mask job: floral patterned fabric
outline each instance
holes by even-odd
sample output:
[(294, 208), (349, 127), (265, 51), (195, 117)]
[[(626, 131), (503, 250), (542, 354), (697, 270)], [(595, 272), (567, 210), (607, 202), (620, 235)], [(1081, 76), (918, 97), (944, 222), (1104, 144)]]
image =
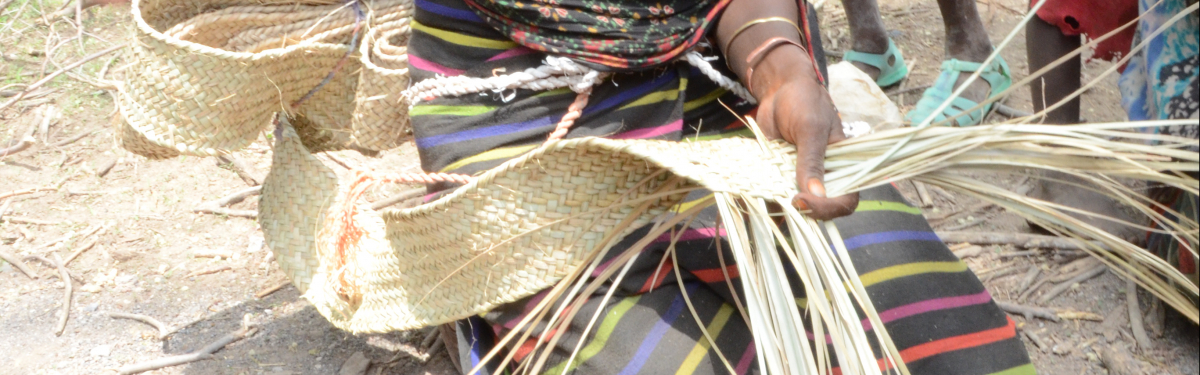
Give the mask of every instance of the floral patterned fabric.
[(572, 58), (608, 70), (640, 70), (657, 66), (672, 60), (702, 40), (730, 0), (466, 0), (473, 10), (492, 26), (518, 43), (535, 50)]

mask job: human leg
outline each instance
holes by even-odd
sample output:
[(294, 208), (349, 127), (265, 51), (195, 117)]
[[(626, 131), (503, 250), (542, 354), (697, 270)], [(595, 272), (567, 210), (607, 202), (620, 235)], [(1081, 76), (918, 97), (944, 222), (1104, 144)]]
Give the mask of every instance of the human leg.
[[(1011, 85), (1012, 77), (1004, 60), (999, 57), (987, 66), (980, 65), (994, 50), (980, 18), (974, 0), (939, 0), (938, 4), (943, 18), (945, 33), (945, 52), (947, 59), (942, 65), (942, 73), (930, 88), (926, 90), (915, 108), (905, 116), (910, 122), (917, 123), (932, 118), (931, 122), (939, 122), (944, 119), (955, 118), (951, 125), (966, 126), (980, 124), (992, 105), (985, 105), (980, 109), (964, 113), (986, 99), (1006, 89)], [(938, 113), (933, 113), (955, 91), (964, 84), (974, 71), (982, 71), (980, 78), (971, 83), (949, 106)]]
[[(1063, 56), (1080, 47), (1080, 36), (1064, 35), (1058, 27), (1038, 18), (1034, 18), (1026, 26), (1026, 44), (1030, 74), (1041, 69)], [(1081, 58), (1073, 58), (1050, 70), (1030, 85), (1034, 111), (1039, 112), (1065, 98), (1081, 86)], [(1045, 122), (1056, 124), (1068, 124), (1078, 122), (1080, 117), (1080, 102), (1078, 96), (1048, 113)]]

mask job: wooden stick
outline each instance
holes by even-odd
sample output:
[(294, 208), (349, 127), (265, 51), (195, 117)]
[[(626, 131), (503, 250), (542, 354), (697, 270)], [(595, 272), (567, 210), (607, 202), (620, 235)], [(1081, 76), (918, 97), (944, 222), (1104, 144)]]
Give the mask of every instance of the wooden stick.
[(1037, 290), (1043, 285), (1049, 282), (1050, 277), (1044, 277), (1040, 279), (1027, 289), (1024, 290), (1020, 295), (1017, 300), (1019, 302), (1024, 302), (1033, 292)]
[(226, 207), (243, 201), (249, 197), (259, 195), (261, 194), (261, 186), (256, 186), (238, 191), (219, 199), (212, 201), (202, 203), (200, 206), (209, 207)]
[(167, 325), (151, 317), (145, 315), (115, 312), (106, 312), (107, 315), (115, 319), (128, 319), (142, 322), (152, 326), (159, 331), (158, 337), (160, 340), (165, 338), (169, 332)]
[(374, 202), (369, 206), (373, 210), (378, 210), (425, 194), (427, 189), (423, 188), (418, 188), (405, 191), (395, 196)]
[[(59, 238), (49, 241), (37, 247), (39, 249), (46, 249), (51, 247), (57, 244), (68, 241), (80, 234), (72, 232)], [(80, 237), (85, 238), (97, 232), (103, 228), (102, 226), (95, 226), (90, 229), (86, 230)]]
[(213, 354), (230, 344), (252, 335), (257, 331), (257, 327), (247, 326), (224, 336), (197, 351), (188, 354), (171, 356), (149, 361), (125, 366), (118, 369), (118, 373), (122, 375), (129, 375), (193, 362), (211, 358)]
[[(58, 268), (58, 264), (54, 261), (39, 255), (29, 255), (24, 257), (24, 260), (27, 261), (35, 260), (44, 264), (52, 268)], [(84, 284), (84, 280), (70, 272), (67, 268), (67, 273), (70, 278), (71, 279)]]
[(31, 194), (39, 192), (48, 191), (53, 191), (58, 190), (55, 188), (28, 188), (30, 189), (16, 190), (5, 193), (0, 193), (0, 199), (4, 199), (17, 196)]
[(420, 348), (429, 348), (440, 335), (440, 331), (435, 326), (424, 338), (421, 344)]
[(32, 279), (38, 279), (38, 275), (22, 262), (14, 256), (0, 249), (0, 258), (12, 265), (28, 277)]
[(278, 284), (270, 287), (269, 287), (258, 292), (255, 295), (256, 298), (261, 299), (272, 294), (286, 286), (291, 284), (291, 280), (286, 280)]
[(1138, 301), (1137, 290), (1138, 286), (1133, 279), (1128, 279), (1126, 289), (1126, 300), (1129, 313), (1129, 320), (1133, 334), (1139, 348), (1144, 352), (1151, 348), (1151, 343), (1144, 327), (1143, 318)]
[(68, 321), (71, 308), (73, 290), (72, 279), (64, 263), (55, 253), (55, 267), (59, 270), (61, 278), (65, 285), (62, 312), (59, 321), (55, 330), (55, 335), (60, 337), (63, 333), (66, 325)]
[(260, 186), (263, 179), (256, 176), (254, 171), (249, 165), (236, 156), (223, 154), (217, 156), (219, 166), (233, 170), (248, 186)]
[(933, 205), (933, 201), (930, 195), (926, 186), (922, 183), (913, 179), (912, 182), (916, 190), (921, 201), (923, 207), (929, 207)]
[(1023, 291), (1027, 289), (1036, 279), (1039, 274), (1040, 276), (1041, 269), (1036, 265), (1032, 265), (1023, 278), (1016, 290)]
[(9, 5), (15, 1), (16, 0), (0, 0), (0, 12), (1, 12), (6, 9)]
[(1015, 265), (992, 272), (988, 274), (982, 282), (986, 283), (992, 280), (997, 278), (1007, 276), (1019, 272), (1019, 270), (1016, 265)]
[(68, 265), (72, 261), (80, 255), (85, 251), (90, 249), (96, 245), (98, 241), (98, 238), (93, 238), (83, 245), (78, 247), (65, 261), (64, 266)]
[(1093, 269), (1098, 265), (1103, 264), (1099, 260), (1093, 257), (1084, 257), (1070, 263), (1063, 267), (1061, 269), (1067, 273), (1051, 276), (1050, 282), (1061, 282), (1072, 279), (1080, 275)]
[(1033, 332), (1026, 329), (1021, 331), (1034, 345), (1044, 352), (1048, 350), (1048, 345), (1037, 335)]
[(983, 202), (959, 211), (948, 211), (939, 215), (931, 216), (927, 217), (927, 221), (932, 225), (936, 225), (942, 222), (959, 216), (968, 215), (990, 207), (994, 204), (987, 202)]
[(224, 271), (231, 270), (231, 267), (228, 265), (223, 265), (217, 267), (196, 271), (189, 274), (184, 278), (187, 278), (211, 274)]
[(94, 131), (85, 131), (78, 134), (70, 138), (57, 142), (48, 146), (51, 148), (55, 148), (65, 146), (80, 140), (97, 132), (93, 130)]
[(1039, 304), (1045, 304), (1052, 299), (1056, 297), (1060, 294), (1071, 288), (1072, 285), (1082, 282), (1102, 274), (1107, 270), (1107, 266), (1103, 265), (1100, 265), (1086, 272), (1058, 285), (1045, 294), (1039, 301)]
[(198, 207), (192, 210), (196, 213), (204, 213), (228, 216), (249, 218), (253, 219), (257, 218), (257, 211), (251, 210), (238, 210), (219, 207)]
[(40, 80), (26, 87), (25, 90), (0, 106), (0, 111), (21, 100), (26, 95), (67, 71), (77, 68), (85, 63), (123, 48), (129, 43), (125, 42), (110, 47), (106, 49), (84, 57), (44, 77)]
[[(940, 231), (936, 234), (945, 242), (968, 242), (974, 244), (986, 244), (997, 245), (1006, 244), (1024, 248), (1037, 248), (1067, 250), (1085, 250), (1086, 246), (1072, 239), (1060, 237), (1031, 234), (991, 232), (958, 232)], [(1107, 246), (1099, 243), (1093, 243), (1103, 249), (1108, 250)]]
[(96, 170), (96, 175), (101, 178), (107, 175), (117, 164), (121, 157), (114, 157), (103, 164)]
[(23, 137), (17, 144), (7, 148), (0, 149), (0, 157), (5, 157), (26, 150), (36, 143), (36, 139), (29, 137)]
[(982, 215), (980, 217), (976, 217), (972, 220), (959, 224), (948, 227), (942, 229), (943, 231), (952, 232), (973, 227), (982, 223), (987, 219)]
[(48, 221), (24, 217), (10, 215), (0, 218), (0, 221), (5, 221), (13, 223), (29, 224), (34, 225), (56, 225), (61, 224), (64, 222), (56, 221)]
[(226, 251), (206, 249), (199, 249), (194, 251), (190, 254), (194, 257), (201, 258), (218, 258), (231, 259), (233, 254), (232, 251)]
[(952, 251), (958, 258), (963, 259), (974, 257), (980, 255), (983, 251), (983, 247), (976, 245), (970, 245), (960, 249)]
[(1038, 307), (1021, 305), (1013, 303), (996, 300), (995, 302), (998, 307), (1007, 312), (1013, 314), (1022, 314), (1028, 322), (1036, 318), (1040, 318), (1056, 322), (1060, 321), (1060, 319), (1054, 311), (1050, 309)]

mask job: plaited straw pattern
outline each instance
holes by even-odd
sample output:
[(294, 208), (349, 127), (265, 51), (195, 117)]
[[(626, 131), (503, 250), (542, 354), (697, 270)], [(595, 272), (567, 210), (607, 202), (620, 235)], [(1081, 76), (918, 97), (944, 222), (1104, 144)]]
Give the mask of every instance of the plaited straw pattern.
[[(356, 55), (346, 59), (356, 22), (355, 10), (341, 3), (296, 1), (262, 6), (258, 0), (135, 0), (132, 5), (138, 38), (129, 51), (132, 72), (122, 86), (118, 104), (126, 122), (119, 131), (123, 147), (150, 158), (167, 158), (182, 155), (211, 155), (241, 149), (257, 138), (276, 112), (286, 111), (312, 151), (341, 149), (352, 141), (354, 116), (361, 64)], [(358, 23), (361, 36), (369, 32), (370, 25), (387, 25), (412, 17), (412, 0), (376, 0), (362, 2), (367, 18)], [(321, 84), (341, 61), (342, 65), (327, 83)], [(319, 87), (312, 96), (293, 107), (306, 94)], [(394, 118), (377, 121), (400, 121)]]
[[(737, 139), (690, 143), (585, 138), (555, 141), (479, 176), (476, 180), (433, 202), (412, 209), (377, 212), (362, 207), (357, 220), (365, 231), (357, 256), (361, 267), (362, 301), (354, 306), (340, 298), (321, 271), (313, 241), (316, 221), (326, 215), (332, 195), (346, 187), (336, 187), (330, 171), (306, 151), (293, 131), (284, 131), (276, 144), (274, 164), (266, 182), (260, 204), (262, 228), (280, 264), (318, 310), (336, 326), (355, 332), (379, 332), (408, 329), (442, 323), (487, 311), (501, 304), (514, 301), (553, 285), (570, 271), (582, 265), (584, 256), (602, 246), (602, 240), (615, 233), (619, 238), (669, 210), (683, 198), (678, 191), (653, 200), (650, 209), (634, 219), (633, 225), (617, 227), (638, 205), (627, 201), (666, 191), (700, 187), (767, 198), (794, 196), (794, 151), (787, 145), (773, 144), (765, 151), (755, 140)], [(722, 160), (711, 158), (713, 154), (727, 155)]]
[(411, 31), (408, 17), (386, 23), (372, 29), (360, 47), (360, 56), (362, 67), (357, 94), (355, 100), (356, 106), (353, 122), (354, 137), (357, 144), (370, 149), (381, 150), (397, 147), (406, 139), (410, 131), (409, 107), (402, 99), (402, 93), (409, 85), (408, 65), (406, 47)]
[(275, 252), (277, 261), (299, 290), (304, 291), (308, 289), (315, 272), (320, 266), (314, 250), (318, 225), (325, 216), (331, 204), (338, 195), (338, 179), (333, 170), (311, 155), (301, 142), (297, 133), (290, 128), (283, 128), (274, 147), (272, 167), (264, 181), (259, 204), (259, 221), (268, 247)]

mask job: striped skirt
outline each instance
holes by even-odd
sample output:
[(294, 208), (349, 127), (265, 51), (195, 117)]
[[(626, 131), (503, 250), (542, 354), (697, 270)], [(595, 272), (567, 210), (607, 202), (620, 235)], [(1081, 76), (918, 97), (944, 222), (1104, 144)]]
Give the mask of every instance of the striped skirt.
[[(739, 272), (718, 225), (716, 209), (708, 209), (685, 228), (675, 248), (676, 259), (666, 258), (669, 238), (659, 238), (634, 260), (624, 278), (597, 290), (562, 333), (543, 370), (551, 374), (728, 374), (718, 350), (738, 374), (757, 373), (756, 350), (747, 324), (735, 306)], [(835, 221), (844, 237), (852, 261), (887, 329), (913, 374), (1031, 374), (1035, 372), (1010, 320), (994, 303), (981, 282), (939, 240), (919, 212), (888, 185), (863, 192), (857, 213)], [(676, 64), (647, 71), (615, 74), (595, 88), (583, 113), (566, 137), (590, 136), (684, 141), (751, 135), (736, 116), (753, 113), (755, 108), (717, 86), (686, 64)], [(493, 167), (542, 144), (576, 96), (567, 89), (541, 92), (518, 90), (433, 99), (419, 103), (410, 113), (423, 170), (472, 174)], [(410, 67), (414, 82), (437, 76), (489, 77), (539, 66), (547, 55), (517, 45), (490, 27), (460, 0), (417, 0), (409, 51)], [(540, 293), (457, 323), (459, 358), (464, 370), (476, 367), (498, 339), (512, 330), (545, 295)], [(557, 333), (539, 325), (531, 339), (505, 347), (519, 361), (533, 354), (535, 344)], [(616, 254), (644, 236), (646, 229), (636, 231), (609, 253)], [(483, 362), (485, 373), (505, 373), (512, 369)], [(695, 307), (699, 323), (684, 303), (684, 293)], [(700, 324), (713, 336), (716, 346), (702, 336)], [(595, 315), (596, 324), (584, 338), (583, 332)], [(434, 185), (432, 191), (446, 191), (454, 186)], [(683, 205), (705, 197), (695, 193)], [(603, 296), (611, 290), (614, 296), (602, 303)], [(796, 295), (802, 307), (806, 296)], [(829, 338), (808, 337), (815, 342)], [(574, 361), (566, 361), (578, 349)]]

